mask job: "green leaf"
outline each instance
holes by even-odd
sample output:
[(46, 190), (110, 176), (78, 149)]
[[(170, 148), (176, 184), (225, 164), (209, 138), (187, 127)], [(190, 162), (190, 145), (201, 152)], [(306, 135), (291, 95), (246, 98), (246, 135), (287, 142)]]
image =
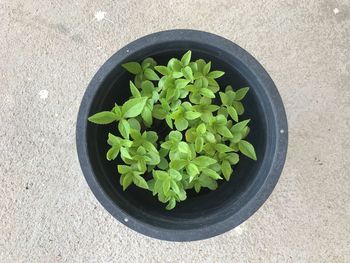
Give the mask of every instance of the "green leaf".
[(220, 77), (224, 75), (226, 73), (222, 71), (214, 71), (210, 72), (207, 76), (207, 77), (215, 79)]
[(168, 67), (169, 67), (174, 71), (181, 71), (182, 65), (180, 61), (177, 59), (174, 58), (170, 59), (168, 63)]
[(165, 119), (166, 115), (167, 117), (167, 111), (159, 104), (155, 104), (157, 105), (154, 105), (152, 113), (152, 116), (157, 119), (161, 120)]
[(226, 93), (227, 97), (228, 96), (230, 103), (231, 105), (234, 100), (235, 100), (236, 94), (234, 91), (230, 90), (226, 91)]
[(134, 130), (140, 131), (141, 129), (141, 128), (140, 124), (138, 120), (133, 118), (129, 118), (131, 119), (128, 119), (128, 122), (131, 129), (136, 129)]
[(182, 65), (185, 66), (189, 65), (191, 58), (191, 52), (190, 50), (188, 51), (182, 56), (181, 61)]
[(144, 108), (148, 98), (146, 97), (139, 97), (141, 98), (136, 98), (130, 99), (122, 105), (122, 114), (124, 118), (132, 118), (137, 116), (140, 115)]
[(221, 108), (217, 105), (206, 105), (205, 107), (207, 111), (212, 112), (216, 111)]
[(186, 129), (187, 129), (188, 125), (188, 121), (186, 119), (182, 118), (178, 118), (176, 119), (175, 120), (175, 126), (177, 130), (182, 131)]
[(176, 202), (175, 198), (171, 198), (169, 201), (168, 205), (166, 207), (167, 210), (171, 210), (176, 206)]
[(89, 121), (94, 123), (97, 124), (107, 124), (111, 123), (116, 120), (117, 120), (117, 115), (113, 112), (107, 111), (104, 111), (97, 113), (93, 115), (88, 118)]
[(167, 115), (165, 119), (166, 121), (166, 122), (171, 129), (173, 129), (173, 125), (172, 120), (170, 115)]
[(227, 138), (232, 138), (232, 135), (229, 129), (225, 126), (221, 126), (217, 127), (217, 129), (218, 133)]
[(120, 108), (116, 103), (114, 107), (113, 106), (112, 112), (114, 112), (116, 116), (116, 117), (118, 121), (121, 117), (121, 109)]
[(166, 149), (161, 148), (159, 151), (159, 155), (162, 157), (166, 157), (167, 156), (169, 151)]
[(204, 123), (200, 123), (202, 124), (198, 125), (197, 129), (196, 127), (196, 132), (200, 134), (204, 134), (206, 131), (206, 127)]
[(225, 159), (222, 163), (221, 168), (224, 176), (227, 181), (229, 181), (230, 177), (232, 173), (232, 168), (230, 163), (226, 160)]
[(167, 142), (163, 142), (161, 145), (162, 148), (167, 149), (171, 149), (173, 145), (173, 142), (171, 141), (165, 141)]
[(206, 167), (211, 165), (217, 163), (217, 160), (214, 159), (210, 157), (206, 156), (200, 156), (198, 157), (194, 158), (192, 162), (198, 166), (201, 167)]
[(220, 87), (216, 80), (212, 79), (213, 78), (208, 78), (208, 84), (210, 89), (215, 93), (219, 91), (220, 89)]
[(204, 187), (206, 187), (210, 189), (210, 190), (214, 190), (218, 187), (217, 182), (213, 179), (209, 177), (204, 175), (199, 178), (201, 186)]
[(183, 73), (181, 72), (174, 71), (173, 73), (172, 71), (172, 77), (176, 79), (183, 77)]
[(196, 182), (194, 185), (194, 186), (196, 193), (199, 193), (201, 188), (201, 186), (199, 182)]
[(202, 78), (202, 88), (208, 88), (208, 85), (209, 83), (207, 78)]
[(234, 143), (238, 143), (242, 138), (243, 140), (242, 135), (241, 133), (233, 133), (233, 136), (230, 140), (230, 142)]
[(255, 151), (253, 145), (248, 142), (249, 141), (242, 140), (238, 142), (239, 150), (245, 155), (250, 158), (254, 160), (257, 160)]
[(220, 108), (217, 113), (219, 115), (223, 115), (227, 118), (228, 117), (227, 108), (223, 106), (223, 107)]
[(245, 127), (241, 132), (242, 139), (243, 139), (249, 134), (250, 130), (250, 128), (249, 127)]
[(131, 167), (126, 165), (118, 165), (117, 168), (119, 173), (121, 174), (125, 174), (131, 171), (132, 171)]
[(180, 201), (184, 201), (187, 197), (186, 192), (185, 190), (181, 189), (179, 195), (178, 193), (178, 197)]
[(170, 75), (172, 73), (170, 69), (168, 67), (164, 66), (155, 66), (155, 70), (159, 72), (161, 74), (165, 76)]
[[(143, 173), (147, 171), (146, 161), (145, 162), (144, 158), (140, 158), (139, 157), (138, 155), (137, 160), (138, 158), (137, 162), (138, 161), (136, 164), (138, 172), (137, 170), (137, 172), (134, 173), (140, 174), (139, 173), (138, 171), (143, 172), (141, 173)], [(145, 157), (146, 160), (147, 158), (148, 157)]]
[(143, 136), (142, 138), (140, 131), (135, 129), (130, 129), (130, 133), (131, 137), (135, 142), (139, 142), (143, 140)]
[(153, 120), (152, 116), (152, 112), (149, 108), (149, 107), (145, 106), (141, 114), (142, 118), (143, 119), (145, 123), (148, 127), (152, 125)]
[(149, 57), (145, 59), (144, 59), (141, 65), (143, 69), (150, 67), (153, 68), (157, 65), (157, 63), (153, 58)]
[(231, 85), (227, 85), (225, 89), (225, 92), (232, 91), (233, 91), (233, 89)]
[(120, 150), (121, 156), (124, 158), (132, 160), (133, 159), (126, 148), (125, 147), (121, 147)]
[(192, 106), (190, 102), (186, 101), (182, 103), (182, 107), (187, 111), (187, 110), (191, 110), (192, 108)]
[(197, 64), (197, 68), (199, 72), (203, 72), (203, 69), (206, 64), (206, 63), (203, 59), (199, 59), (194, 62)]
[(148, 80), (155, 81), (160, 79), (158, 75), (154, 72), (155, 71), (149, 68), (146, 68), (144, 71), (144, 75)]
[(118, 146), (114, 146), (112, 147), (111, 147), (108, 151), (106, 155), (106, 159), (110, 161), (111, 160), (113, 160), (118, 156), (120, 147)]
[(185, 142), (181, 142), (183, 141), (179, 142), (178, 146), (178, 150), (181, 152), (186, 154), (190, 152), (190, 149), (187, 143)]
[(222, 177), (215, 171), (211, 169), (207, 168), (205, 168), (204, 170), (203, 168), (203, 173), (213, 179), (216, 180), (222, 179)]
[(199, 170), (197, 166), (195, 164), (191, 163), (186, 166), (186, 170), (188, 174), (188, 175), (192, 176), (192, 177), (197, 175), (198, 173), (199, 175)]
[(200, 92), (204, 97), (211, 98), (215, 98), (215, 95), (212, 90), (211, 90), (207, 88), (202, 88), (200, 91)]
[(151, 97), (152, 94), (155, 89), (154, 88), (154, 84), (149, 80), (144, 80), (146, 81), (142, 81), (141, 86), (142, 92), (140, 92), (144, 95), (143, 96)]
[(181, 71), (183, 75), (187, 80), (191, 80), (192, 82), (193, 78), (193, 74), (192, 69), (188, 66), (186, 66), (186, 67), (181, 70)]
[(164, 194), (167, 194), (169, 192), (170, 188), (170, 181), (171, 180), (167, 179), (163, 181), (163, 190)]
[(143, 70), (144, 70), (149, 67), (151, 66), (151, 64), (147, 62), (147, 63), (142, 62), (141, 66)]
[(179, 159), (177, 160), (172, 160), (169, 165), (172, 168), (176, 170), (180, 170), (186, 166), (187, 162), (186, 160)]
[(123, 190), (124, 191), (130, 186), (133, 181), (133, 175), (130, 173), (129, 173), (125, 175), (122, 182)]
[(230, 143), (230, 147), (234, 150), (232, 151), (238, 152), (239, 150), (238, 143)]
[(214, 146), (215, 150), (216, 150), (220, 153), (232, 152), (234, 150), (228, 146), (227, 145), (218, 143), (219, 144), (215, 144)]
[(158, 136), (156, 132), (152, 131), (148, 131), (147, 133), (146, 131), (146, 137), (148, 141), (152, 143), (156, 143), (158, 139)]
[(239, 133), (243, 131), (243, 130), (247, 125), (250, 121), (250, 119), (246, 120), (239, 122), (231, 127), (231, 132), (234, 133)]
[(236, 91), (236, 95), (235, 100), (239, 101), (243, 99), (246, 95), (249, 90), (249, 87), (244, 87), (246, 88), (242, 88)]
[(147, 181), (148, 186), (148, 190), (152, 191), (153, 192), (154, 191), (155, 183), (156, 182), (155, 179), (150, 179), (152, 180)]
[(141, 65), (139, 63), (135, 62), (127, 62), (129, 63), (122, 64), (122, 67), (126, 69), (129, 72), (136, 75), (137, 74), (141, 73), (142, 71)]
[(185, 133), (186, 141), (189, 142), (193, 143), (196, 140), (197, 134), (194, 128), (190, 128), (192, 129), (188, 129)]
[[(160, 161), (160, 157), (159, 153), (153, 144), (149, 143), (144, 144), (147, 145), (145, 148), (146, 148), (148, 152), (148, 156), (150, 159), (151, 160), (147, 161), (149, 165), (157, 165)], [(146, 147), (148, 146), (152, 146), (150, 147)]]
[(219, 113), (216, 117), (216, 124), (221, 125), (219, 126), (226, 125), (227, 121), (226, 117), (224, 115), (220, 114)]
[(160, 159), (160, 163), (156, 166), (159, 168), (164, 170), (168, 168), (169, 166), (168, 162), (165, 158), (161, 157)]
[(175, 79), (175, 84), (177, 89), (182, 89), (186, 87), (186, 85), (191, 81), (184, 79), (177, 79), (176, 81)]
[(220, 97), (222, 102), (224, 105), (228, 105), (230, 100), (229, 101), (229, 97), (227, 96), (228, 95), (222, 92), (219, 92)]
[(168, 177), (168, 173), (164, 171), (157, 170), (153, 170), (153, 174), (155, 178), (162, 181), (167, 179)]
[(158, 200), (163, 203), (165, 203), (169, 201), (171, 197), (167, 195), (166, 196), (163, 192), (159, 192), (158, 195)]
[(137, 88), (141, 89), (141, 85), (143, 78), (143, 74), (141, 73), (139, 74), (137, 74), (134, 79), (134, 82), (137, 87)]
[(209, 132), (205, 134), (205, 139), (210, 143), (215, 143), (216, 141), (216, 140), (215, 136), (211, 133), (210, 134)]
[(146, 181), (142, 176), (135, 174), (133, 176), (133, 180), (134, 184), (141, 188), (146, 189), (148, 189), (148, 185)]
[(237, 112), (234, 107), (230, 106), (228, 106), (227, 109), (228, 114), (229, 114), (234, 121), (238, 122), (238, 116)]
[(119, 147), (120, 143), (121, 138), (114, 135), (110, 133), (109, 132), (108, 137), (107, 143), (112, 146), (117, 145), (118, 145)]
[(204, 139), (201, 137), (197, 137), (195, 141), (195, 149), (197, 153), (201, 152), (203, 149), (204, 143)]
[(133, 83), (134, 82), (130, 81), (130, 90), (133, 96), (133, 97), (137, 98), (142, 96), (141, 95), (139, 91)]
[(173, 98), (176, 92), (176, 89), (172, 88), (169, 88), (167, 89), (166, 100), (170, 101), (168, 100), (171, 100)]
[(199, 112), (188, 111), (184, 113), (186, 114), (184, 115), (187, 120), (193, 120), (200, 117), (201, 115), (201, 113)]
[(129, 137), (130, 131), (130, 127), (129, 123), (125, 119), (121, 119), (118, 124), (118, 129), (120, 133), (123, 137), (128, 139)]
[(236, 110), (238, 114), (238, 115), (242, 115), (244, 112), (244, 107), (242, 103), (238, 101), (233, 101), (232, 105)]
[(174, 193), (178, 194), (177, 195), (181, 193), (180, 190), (179, 186), (178, 185), (173, 179), (171, 182), (171, 187)]
[(230, 153), (229, 157), (227, 158), (230, 163), (230, 164), (234, 165), (238, 163), (239, 161), (239, 155), (236, 153)]
[(211, 62), (208, 62), (203, 68), (203, 72), (202, 72), (205, 77), (209, 72), (211, 68)]
[(181, 141), (183, 136), (182, 136), (181, 132), (177, 131), (171, 131), (169, 134), (169, 138), (172, 140), (177, 141)]
[(182, 176), (180, 172), (174, 169), (169, 169), (169, 173), (172, 179), (176, 181), (180, 181), (182, 178)]

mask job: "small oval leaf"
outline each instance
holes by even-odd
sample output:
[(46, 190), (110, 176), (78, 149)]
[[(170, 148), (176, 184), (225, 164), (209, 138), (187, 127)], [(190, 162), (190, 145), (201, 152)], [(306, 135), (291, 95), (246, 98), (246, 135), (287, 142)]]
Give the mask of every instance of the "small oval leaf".
[(89, 121), (94, 123), (97, 124), (107, 124), (111, 123), (116, 120), (118, 116), (113, 112), (107, 111), (103, 111), (98, 113), (97, 113), (93, 115), (88, 118)]

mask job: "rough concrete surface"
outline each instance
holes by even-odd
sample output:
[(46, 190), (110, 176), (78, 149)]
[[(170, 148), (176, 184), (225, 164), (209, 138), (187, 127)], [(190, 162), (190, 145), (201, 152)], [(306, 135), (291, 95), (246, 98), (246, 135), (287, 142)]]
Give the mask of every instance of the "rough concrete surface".
[[(350, 13), (350, 0), (292, 1), (267, 0), (259, 1), (198, 0), (186, 1), (163, 0), (146, 1), (88, 1), (0, 0), (0, 158), (0, 262), (350, 262)], [(149, 33), (172, 28), (189, 28), (213, 32), (234, 41), (255, 56), (268, 71), (278, 87), (286, 107), (289, 123), (289, 149), (285, 168), (276, 189), (263, 207), (241, 226), (223, 235), (207, 240), (188, 243), (163, 242), (143, 236), (129, 229), (111, 217), (93, 196), (80, 170), (75, 147), (75, 124), (79, 104), (88, 83), (98, 68), (116, 51), (129, 42)]]

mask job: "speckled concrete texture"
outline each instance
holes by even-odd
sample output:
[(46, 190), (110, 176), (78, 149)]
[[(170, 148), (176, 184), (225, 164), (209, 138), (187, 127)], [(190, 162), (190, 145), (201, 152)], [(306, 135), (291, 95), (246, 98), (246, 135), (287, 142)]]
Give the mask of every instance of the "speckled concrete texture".
[[(146, 1), (66, 1), (48, 1), (0, 0), (0, 175), (0, 262), (350, 262), (350, 14), (349, 0), (291, 1), (268, 0), (258, 1), (198, 0), (188, 1), (160, 0)], [(276, 189), (262, 208), (241, 226), (223, 235), (207, 240), (188, 243), (171, 243), (148, 238), (128, 229), (109, 215), (95, 199), (85, 181), (79, 166), (75, 146), (75, 124), (79, 104), (88, 83), (98, 68), (116, 51), (129, 42), (149, 33), (172, 28), (188, 28), (209, 31), (230, 39), (246, 49), (258, 59), (274, 79), (284, 101), (289, 121), (289, 150), (286, 165)]]

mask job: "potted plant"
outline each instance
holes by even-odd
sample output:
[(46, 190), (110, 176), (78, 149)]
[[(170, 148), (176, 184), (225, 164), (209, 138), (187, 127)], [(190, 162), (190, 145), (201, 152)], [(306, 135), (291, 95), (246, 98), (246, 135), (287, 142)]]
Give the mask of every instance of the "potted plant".
[(82, 169), (88, 183), (97, 198), (114, 217), (136, 231), (160, 239), (178, 241), (197, 240), (215, 236), (233, 228), (245, 220), (260, 207), (272, 191), (281, 173), (287, 151), (287, 123), (282, 101), (272, 81), (260, 64), (245, 51), (228, 40), (209, 33), (190, 30), (172, 30), (153, 34), (132, 42), (112, 56), (100, 69), (89, 84), (80, 107), (77, 124), (77, 148)]

